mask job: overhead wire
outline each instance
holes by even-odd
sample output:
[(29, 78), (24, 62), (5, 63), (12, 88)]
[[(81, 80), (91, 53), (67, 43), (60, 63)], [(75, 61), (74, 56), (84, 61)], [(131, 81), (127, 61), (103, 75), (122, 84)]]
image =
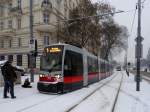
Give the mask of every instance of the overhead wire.
[[(132, 36), (130, 35), (132, 35), (134, 23), (135, 23), (135, 18), (137, 10), (137, 4), (136, 7), (134, 10), (131, 11), (134, 11), (133, 18), (131, 25), (131, 28), (129, 36)], [(128, 61), (128, 51), (129, 45), (128, 47), (129, 42), (128, 44), (129, 40), (129, 37), (128, 37), (127, 41), (127, 45), (126, 56), (126, 65)], [(127, 64), (126, 66), (128, 66)]]
[(132, 35), (133, 28), (135, 20), (135, 16), (136, 16), (137, 9), (136, 8), (134, 13), (132, 22), (131, 26), (130, 35)]

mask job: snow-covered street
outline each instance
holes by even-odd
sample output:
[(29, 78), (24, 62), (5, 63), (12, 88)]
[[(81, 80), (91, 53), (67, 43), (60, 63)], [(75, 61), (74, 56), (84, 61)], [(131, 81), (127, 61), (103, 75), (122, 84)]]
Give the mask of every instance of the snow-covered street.
[(142, 80), (141, 85), (141, 90), (140, 92), (136, 92), (136, 86), (133, 75), (130, 74), (130, 78), (129, 76), (128, 78), (124, 71), (123, 73), (119, 71), (114, 73), (114, 75), (97, 83), (94, 84), (79, 90), (68, 93), (62, 95), (46, 94), (39, 93), (36, 88), (36, 81), (33, 85), (32, 83), (33, 88), (23, 88), (19, 85), (15, 86), (15, 95), (18, 97), (15, 99), (7, 98), (9, 99), (3, 99), (3, 88), (0, 88), (0, 111), (3, 112), (70, 112), (68, 111), (75, 112), (111, 112), (113, 107), (118, 88), (119, 87), (122, 76), (123, 74), (123, 82), (121, 86), (121, 90), (119, 93), (119, 95), (115, 109), (115, 112), (149, 112), (150, 108), (150, 84), (144, 80)]

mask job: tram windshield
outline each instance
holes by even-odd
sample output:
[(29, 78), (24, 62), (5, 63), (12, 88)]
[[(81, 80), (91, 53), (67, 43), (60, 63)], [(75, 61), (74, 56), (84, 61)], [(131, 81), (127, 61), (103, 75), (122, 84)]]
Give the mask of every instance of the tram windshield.
[(62, 63), (63, 51), (63, 46), (49, 46), (51, 47), (46, 47), (44, 50), (43, 56), (41, 58), (41, 69), (42, 71), (46, 71), (50, 73), (53, 72), (61, 71), (62, 67)]

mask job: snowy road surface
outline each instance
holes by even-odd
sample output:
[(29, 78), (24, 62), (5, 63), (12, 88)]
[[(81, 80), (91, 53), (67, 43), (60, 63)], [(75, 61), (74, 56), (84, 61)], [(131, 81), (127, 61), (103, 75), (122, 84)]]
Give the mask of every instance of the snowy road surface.
[[(150, 84), (143, 80), (141, 84), (142, 88), (140, 92), (136, 92), (135, 89), (135, 84), (134, 79), (132, 75), (131, 74), (129, 78), (125, 73), (126, 72), (115, 72), (115, 74), (111, 77), (99, 82), (82, 89), (76, 91), (61, 95), (43, 94), (39, 93), (36, 88), (36, 83), (33, 84), (33, 88), (21, 88), (21, 86), (15, 86), (15, 94), (17, 97), (17, 99), (4, 99), (2, 98), (3, 94), (3, 88), (0, 88), (0, 112), (67, 112), (68, 110), (72, 112), (111, 112), (113, 104), (121, 79), (122, 73), (123, 75), (123, 82), (117, 103), (115, 109), (116, 112), (149, 112), (150, 108)], [(102, 87), (101, 87), (106, 81), (110, 81), (110, 82)], [(69, 109), (75, 105), (77, 106), (73, 109)], [(93, 95), (90, 95), (92, 92), (95, 91)], [(86, 98), (89, 94), (90, 96)], [(83, 101), (81, 100), (86, 99)]]

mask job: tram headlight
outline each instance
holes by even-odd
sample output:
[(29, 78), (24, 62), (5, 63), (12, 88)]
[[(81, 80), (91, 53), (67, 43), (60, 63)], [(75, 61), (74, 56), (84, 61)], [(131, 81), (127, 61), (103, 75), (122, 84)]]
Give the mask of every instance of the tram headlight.
[(41, 73), (40, 77), (44, 77), (43, 73), (42, 75)]
[(62, 82), (63, 81), (62, 76), (61, 74), (57, 74), (56, 76), (55, 74), (55, 78), (57, 82)]
[(54, 76), (58, 79), (62, 78), (61, 77), (61, 76), (62, 75), (58, 74)]
[(43, 75), (40, 75), (40, 77), (43, 77)]

